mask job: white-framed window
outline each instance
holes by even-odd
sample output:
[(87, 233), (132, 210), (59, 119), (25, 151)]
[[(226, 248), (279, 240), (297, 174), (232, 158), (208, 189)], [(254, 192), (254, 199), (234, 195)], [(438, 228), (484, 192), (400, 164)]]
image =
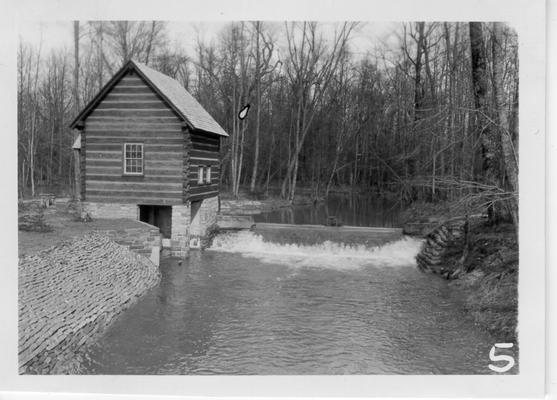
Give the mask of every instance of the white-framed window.
[(143, 175), (143, 162), (144, 158), (143, 143), (124, 143), (124, 175)]
[(198, 185), (207, 184), (211, 184), (211, 166), (198, 166), (198, 172), (197, 181)]
[(205, 183), (207, 184), (211, 184), (211, 166), (207, 166), (205, 169)]

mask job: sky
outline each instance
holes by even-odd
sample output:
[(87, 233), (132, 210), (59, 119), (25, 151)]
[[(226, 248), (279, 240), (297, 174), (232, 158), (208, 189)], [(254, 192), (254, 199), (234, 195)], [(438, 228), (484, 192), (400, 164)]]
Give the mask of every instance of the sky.
[[(28, 42), (37, 46), (41, 43), (43, 51), (48, 51), (65, 47), (72, 50), (73, 44), (73, 21), (29, 21), (20, 23), (19, 32), (21, 40)], [(216, 22), (168, 21), (167, 26), (168, 38), (172, 46), (182, 47), (189, 54), (193, 54), (198, 35), (203, 40), (209, 42), (216, 39), (219, 33), (229, 22)], [(352, 34), (351, 47), (355, 54), (364, 54), (368, 51), (373, 52), (375, 48), (385, 42), (392, 43), (395, 37), (393, 33), (398, 23), (386, 22), (370, 22), (362, 23), (358, 30)], [(334, 23), (322, 23), (328, 26), (333, 27)]]

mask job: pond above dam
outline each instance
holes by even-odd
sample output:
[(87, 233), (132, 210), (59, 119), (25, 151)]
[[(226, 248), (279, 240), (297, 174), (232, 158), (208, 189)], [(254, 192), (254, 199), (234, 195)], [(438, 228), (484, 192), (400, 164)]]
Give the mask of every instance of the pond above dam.
[(420, 245), (419, 241), (407, 238), (376, 248), (327, 242), (320, 244), (285, 244), (269, 242), (254, 232), (240, 232), (217, 237), (210, 250), (193, 252), (182, 262), (175, 258), (164, 259), (161, 264), (162, 282), (120, 316), (101, 339), (88, 350), (82, 372), (92, 374), (478, 374), (489, 373), (489, 351), (495, 340), (475, 326), (462, 307), (458, 291), (444, 280), (419, 272), (414, 266), (414, 257)]
[(384, 227), (400, 227), (400, 213), (402, 209), (400, 202), (367, 194), (344, 194), (337, 193), (329, 195), (326, 201), (319, 202), (315, 204), (282, 208), (274, 211), (254, 215), (255, 222), (293, 224), (311, 224), (318, 225), (327, 223), (329, 218), (342, 225), (355, 226)]

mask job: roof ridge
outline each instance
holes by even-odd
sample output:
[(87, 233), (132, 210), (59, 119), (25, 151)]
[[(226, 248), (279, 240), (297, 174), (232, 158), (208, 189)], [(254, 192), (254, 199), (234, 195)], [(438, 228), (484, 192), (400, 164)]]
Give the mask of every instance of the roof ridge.
[(222, 136), (229, 136), (226, 132), (220, 125), (185, 87), (177, 80), (145, 64), (130, 58), (101, 90), (89, 104), (84, 108), (70, 125), (73, 128), (92, 111), (109, 91), (120, 81), (126, 70), (132, 67), (154, 90), (158, 92), (168, 105), (176, 111), (180, 117), (186, 121), (192, 128)]

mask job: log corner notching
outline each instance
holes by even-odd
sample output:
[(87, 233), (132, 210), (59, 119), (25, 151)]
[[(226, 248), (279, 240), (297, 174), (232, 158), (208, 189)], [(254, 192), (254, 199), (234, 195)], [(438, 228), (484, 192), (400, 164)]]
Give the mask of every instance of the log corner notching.
[(121, 311), (128, 307), (146, 291), (156, 285), (160, 278), (159, 268), (146, 258), (111, 240), (108, 236), (96, 233), (79, 238), (72, 242), (59, 245), (32, 255), (22, 257), (19, 261), (19, 374), (63, 374), (79, 372), (79, 353), (103, 331)]

